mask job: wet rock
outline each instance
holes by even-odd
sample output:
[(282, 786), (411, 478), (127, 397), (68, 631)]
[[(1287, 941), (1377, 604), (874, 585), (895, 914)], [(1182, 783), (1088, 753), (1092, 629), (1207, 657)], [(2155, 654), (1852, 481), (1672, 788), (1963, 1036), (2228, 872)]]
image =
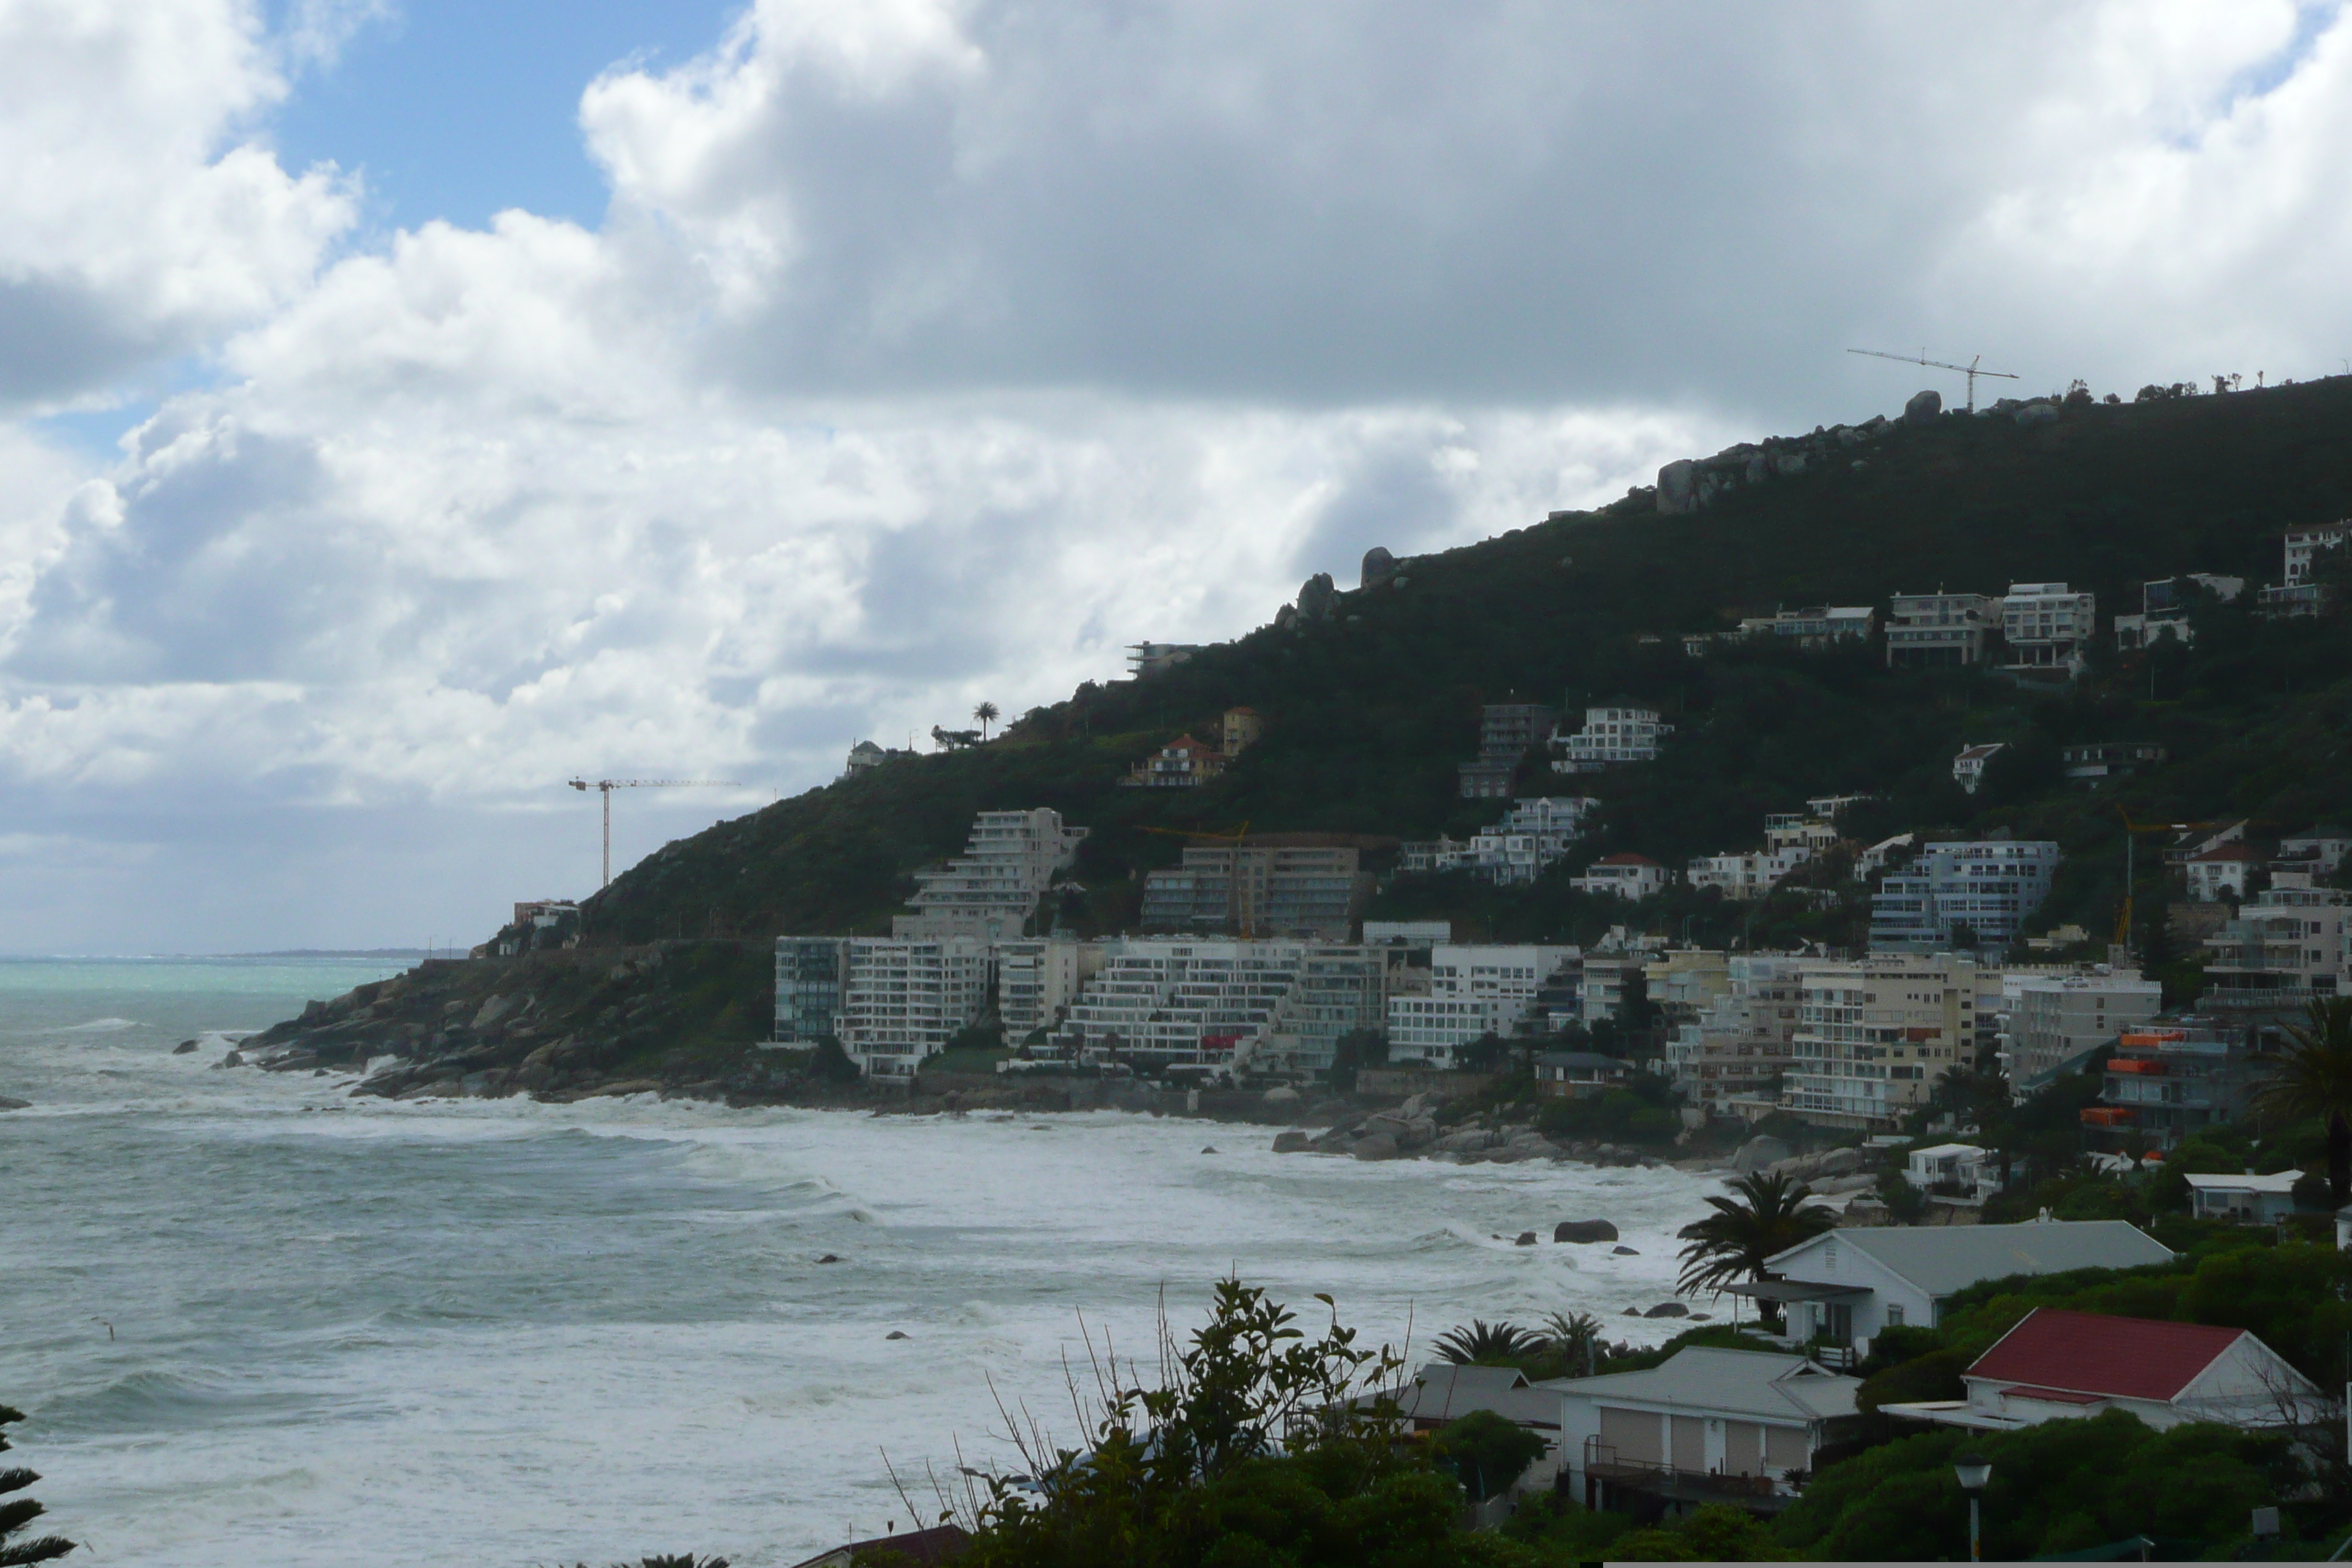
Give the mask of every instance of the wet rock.
[(173, 1054), (177, 1055), (194, 1053), (198, 1047), (199, 1042), (194, 1038), (181, 1042), (173, 1047)]
[(1276, 1134), (1271, 1152), (1281, 1153), (1307, 1152), (1314, 1145), (1309, 1134), (1302, 1131), (1291, 1130)]
[(657, 1092), (663, 1088), (657, 1079), (629, 1079), (606, 1084), (592, 1090), (595, 1097), (615, 1097)]
[(885, 1336), (887, 1341), (902, 1341), (907, 1340), (910, 1337), (905, 1331), (894, 1330)]
[(10, 1111), (31, 1108), (31, 1102), (5, 1096), (0, 1096), (0, 1111)]
[(214, 1066), (223, 1068), (240, 1068), (246, 1065), (244, 1057), (238, 1051), (230, 1050)]
[(1638, 1250), (1626, 1246), (1620, 1245), (1613, 1247), (1612, 1251), (1612, 1256), (1640, 1256)]
[(1939, 391), (1929, 389), (1917, 393), (1906, 403), (1903, 416), (1905, 423), (1915, 426), (1931, 425), (1942, 412), (1942, 401)]
[(1486, 1149), (1495, 1142), (1495, 1136), (1486, 1130), (1474, 1127), (1456, 1131), (1438, 1140), (1434, 1146), (1439, 1152), (1462, 1154), (1474, 1153)]
[(1614, 1224), (1602, 1218), (1590, 1220), (1561, 1222), (1555, 1226), (1554, 1238), (1555, 1243), (1591, 1243), (1618, 1241), (1620, 1233)]
[(828, 1253), (814, 1260), (818, 1265), (825, 1265), (841, 1263), (845, 1260), (837, 1255)]
[(1731, 1169), (1742, 1174), (1750, 1173), (1790, 1157), (1793, 1152), (1784, 1141), (1766, 1134), (1759, 1134), (1744, 1142), (1732, 1157)]
[(1644, 1318), (1654, 1319), (1684, 1318), (1690, 1315), (1690, 1310), (1685, 1304), (1678, 1301), (1667, 1301), (1654, 1305), (1642, 1314)]
[(1203, 1154), (1215, 1154), (1220, 1152), (1213, 1146), (1204, 1146), (1201, 1152)]
[(1359, 1140), (1349, 1151), (1355, 1159), (1361, 1161), (1381, 1161), (1397, 1159), (1402, 1152), (1394, 1139), (1385, 1134), (1375, 1133)]
[(1513, 1245), (1519, 1247), (1535, 1247), (1538, 1243), (1537, 1233), (1531, 1229), (1519, 1234)]

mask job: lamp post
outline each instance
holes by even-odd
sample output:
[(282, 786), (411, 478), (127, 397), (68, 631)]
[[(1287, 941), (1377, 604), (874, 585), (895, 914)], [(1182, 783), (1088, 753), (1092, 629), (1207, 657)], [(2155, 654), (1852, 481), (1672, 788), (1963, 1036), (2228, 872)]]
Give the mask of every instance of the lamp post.
[(1989, 1479), (1991, 1463), (1972, 1449), (1957, 1454), (1954, 1460), (1955, 1472), (1960, 1485), (1969, 1495), (1970, 1562), (1980, 1562), (1979, 1495)]

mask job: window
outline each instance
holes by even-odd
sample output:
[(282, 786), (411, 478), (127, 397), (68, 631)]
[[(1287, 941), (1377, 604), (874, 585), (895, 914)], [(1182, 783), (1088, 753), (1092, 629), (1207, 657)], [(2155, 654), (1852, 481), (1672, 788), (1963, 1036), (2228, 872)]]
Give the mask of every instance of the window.
[(1891, 1328), (1905, 1326), (1905, 1309), (1901, 1304), (1889, 1302), (1885, 1308), (1885, 1326)]

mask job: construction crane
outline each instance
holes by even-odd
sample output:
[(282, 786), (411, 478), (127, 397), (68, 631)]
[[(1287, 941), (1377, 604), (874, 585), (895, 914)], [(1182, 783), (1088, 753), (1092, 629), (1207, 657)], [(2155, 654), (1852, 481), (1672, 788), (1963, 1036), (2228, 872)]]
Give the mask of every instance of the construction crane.
[(2117, 944), (2127, 944), (2131, 940), (2136, 885), (2136, 847), (2137, 837), (2145, 835), (2171, 834), (2220, 828), (2231, 825), (2223, 822), (2191, 822), (2148, 824), (2136, 824), (2119, 804), (2117, 809), (2126, 832), (2126, 874), (2125, 894), (2118, 914), (2115, 940)]
[(611, 793), (617, 789), (643, 787), (744, 787), (733, 781), (696, 781), (653, 779), (599, 780), (593, 783), (581, 778), (567, 781), (571, 788), (583, 792), (593, 789), (601, 794), (603, 805), (603, 836), (602, 888), (609, 888), (611, 878)]
[(1139, 826), (1138, 831), (1157, 835), (1230, 843), (1234, 847), (1232, 872), (1229, 879), (1228, 919), (1238, 937), (1248, 940), (1256, 934), (1254, 902), (1248, 891), (1241, 851), (1251, 825), (1245, 820), (1238, 830), (1231, 833)]
[(1974, 413), (1976, 380), (1979, 375), (2005, 379), (2021, 379), (2011, 373), (1988, 372), (1979, 369), (1981, 355), (1978, 355), (1967, 365), (1932, 360), (1924, 356), (1909, 356), (1860, 349), (1848, 349), (1850, 353), (1884, 358), (1898, 362), (1960, 372), (1968, 377), (1967, 393), (1968, 412)]

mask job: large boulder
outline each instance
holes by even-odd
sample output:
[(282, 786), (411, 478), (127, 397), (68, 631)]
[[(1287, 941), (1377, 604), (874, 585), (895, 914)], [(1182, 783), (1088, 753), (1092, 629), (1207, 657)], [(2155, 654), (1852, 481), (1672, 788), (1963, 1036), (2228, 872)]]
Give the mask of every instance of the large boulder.
[(1263, 1103), (1269, 1106), (1285, 1106), (1297, 1104), (1302, 1099), (1297, 1089), (1286, 1085), (1266, 1089), (1263, 1097)]
[(1442, 1152), (1456, 1153), (1473, 1153), (1487, 1149), (1495, 1141), (1494, 1135), (1485, 1129), (1473, 1127), (1457, 1130), (1437, 1141), (1436, 1148)]
[(1281, 1153), (1309, 1151), (1313, 1145), (1313, 1141), (1309, 1134), (1303, 1131), (1292, 1130), (1278, 1133), (1274, 1140), (1272, 1152)]
[(472, 1027), (478, 1030), (487, 1028), (510, 1014), (522, 1004), (525, 998), (519, 993), (509, 993), (489, 997), (480, 1005), (472, 1021)]
[(0, 1095), (0, 1111), (18, 1110), (31, 1108), (31, 1102)]
[(1518, 1234), (1514, 1246), (1522, 1247), (1533, 1247), (1538, 1245), (1538, 1237), (1536, 1232), (1529, 1230)]
[(1397, 563), (1391, 552), (1384, 547), (1375, 546), (1366, 552), (1361, 563), (1360, 583), (1363, 588), (1375, 587), (1387, 581), (1395, 574)]
[(1683, 1318), (1691, 1315), (1688, 1307), (1680, 1301), (1665, 1301), (1654, 1306), (1643, 1312), (1643, 1317), (1653, 1319)]
[(1932, 388), (1917, 393), (1906, 403), (1903, 416), (1906, 423), (1915, 426), (1931, 425), (1940, 415), (1943, 406), (1940, 393)]
[(2015, 410), (2011, 416), (2017, 425), (2028, 427), (2056, 423), (2060, 416), (2059, 405), (2047, 400), (2034, 400)]
[(1863, 1162), (1860, 1152), (1850, 1147), (1827, 1151), (1821, 1154), (1814, 1163), (1814, 1172), (1822, 1176), (1835, 1176), (1850, 1173), (1859, 1169)]
[(1656, 511), (1663, 515), (1683, 515), (1697, 510), (1698, 464), (1693, 459), (1684, 458), (1664, 465), (1659, 471), (1656, 491)]
[(1793, 1152), (1784, 1141), (1767, 1134), (1758, 1134), (1743, 1143), (1734, 1154), (1731, 1163), (1732, 1169), (1742, 1174), (1751, 1173), (1790, 1157)]
[(1620, 1233), (1613, 1224), (1604, 1219), (1561, 1222), (1555, 1226), (1554, 1238), (1555, 1243), (1585, 1243), (1617, 1242)]
[(1396, 1141), (1386, 1134), (1375, 1133), (1365, 1137), (1355, 1142), (1349, 1152), (1359, 1161), (1381, 1161), (1398, 1158), (1402, 1152)]
[(1297, 605), (1301, 619), (1318, 619), (1328, 616), (1335, 608), (1337, 591), (1331, 575), (1327, 573), (1314, 574), (1304, 583), (1297, 597)]

